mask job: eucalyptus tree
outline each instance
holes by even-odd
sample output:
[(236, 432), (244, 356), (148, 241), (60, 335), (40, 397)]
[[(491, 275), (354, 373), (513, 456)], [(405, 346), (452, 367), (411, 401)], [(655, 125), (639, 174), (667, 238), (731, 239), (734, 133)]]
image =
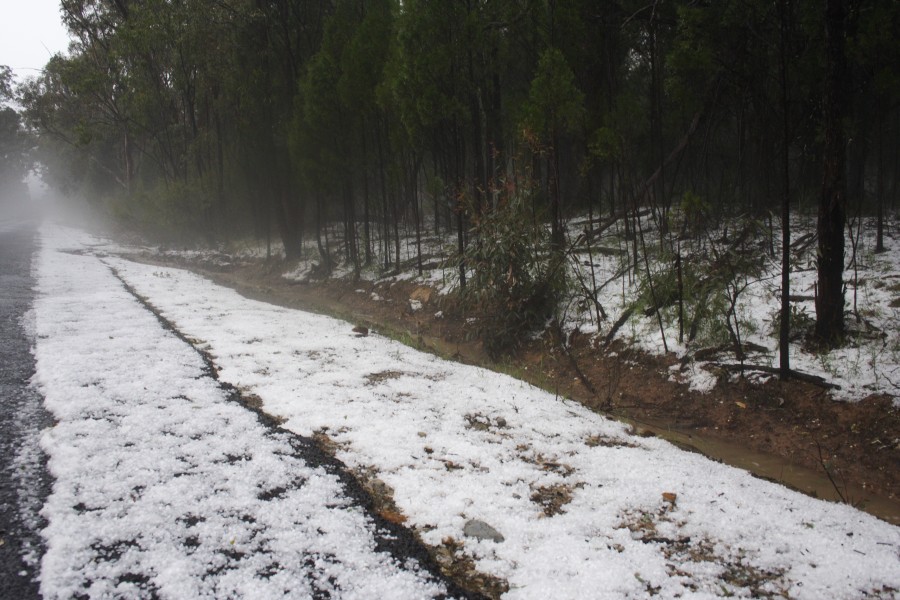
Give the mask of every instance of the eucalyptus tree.
[(233, 0), (232, 37), (226, 48), (227, 67), (223, 84), (222, 101), (234, 126), (230, 143), (236, 164), (243, 176), (243, 195), (256, 216), (258, 228), (268, 231), (270, 224), (275, 224), (287, 256), (295, 259), (302, 254), (302, 221), (308, 203), (300, 194), (297, 184), (298, 177), (290, 149), (291, 124), (294, 120), (298, 104), (296, 95), (309, 63), (321, 44), (325, 19), (331, 11), (331, 2), (324, 0)]
[[(61, 4), (64, 23), (73, 39), (70, 57), (55, 56), (48, 64), (41, 79), (42, 93), (54, 98), (31, 107), (37, 120), (49, 126), (58, 139), (87, 148), (92, 164), (108, 174), (128, 193), (137, 168), (139, 143), (136, 128), (129, 114), (130, 93), (133, 81), (129, 73), (128, 58), (122, 47), (119, 35), (128, 13), (127, 6), (95, 0), (63, 0)], [(117, 150), (113, 155), (103, 146), (116, 145)], [(34, 113), (39, 107), (46, 110), (40, 114)]]
[[(386, 268), (400, 263), (401, 226), (422, 228), (422, 189), (432, 196), (435, 230), (455, 219), (460, 281), (466, 281), (465, 250), (478, 235), (477, 223), (526, 184), (540, 183), (532, 208), (546, 207), (555, 247), (563, 247), (563, 217), (578, 202), (592, 210), (598, 197), (607, 196), (610, 213), (640, 203), (654, 207), (661, 230), (667, 229), (669, 204), (681, 197), (706, 218), (745, 212), (764, 215), (780, 200), (807, 198), (823, 181), (822, 75), (825, 71), (825, 14), (814, 0), (723, 0), (714, 4), (679, 0), (461, 0), (457, 2), (402, 0), (62, 0), (64, 20), (74, 39), (71, 55), (55, 57), (22, 94), (29, 121), (39, 126), (45, 148), (54, 148), (74, 180), (79, 173), (104, 195), (130, 199), (128, 207), (152, 206), (185, 230), (219, 234), (252, 220), (260, 234), (276, 229), (289, 256), (299, 256), (304, 229), (316, 230), (322, 256), (329, 262), (328, 221), (343, 222), (343, 254), (356, 266), (377, 260)], [(847, 128), (850, 136), (851, 200), (870, 190), (881, 208), (897, 187), (898, 63), (892, 34), (900, 17), (896, 1), (848, 2)], [(663, 244), (675, 245), (675, 235), (662, 235)]]
[(0, 65), (0, 203), (6, 202), (11, 199), (6, 196), (21, 196), (28, 191), (23, 181), (31, 165), (29, 136), (23, 126), (22, 120), (18, 111), (10, 105), (14, 98), (12, 72), (8, 66)]

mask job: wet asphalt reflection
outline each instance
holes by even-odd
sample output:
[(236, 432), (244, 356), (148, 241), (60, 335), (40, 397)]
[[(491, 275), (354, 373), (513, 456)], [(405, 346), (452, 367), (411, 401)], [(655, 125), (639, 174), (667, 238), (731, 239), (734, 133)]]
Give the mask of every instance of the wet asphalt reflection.
[(52, 425), (52, 418), (43, 408), (42, 398), (29, 384), (35, 365), (31, 349), (32, 341), (27, 331), (29, 314), (34, 294), (31, 265), (36, 246), (36, 223), (30, 221), (0, 222), (0, 458), (0, 577), (0, 599), (22, 599), (39, 598), (37, 575), (43, 547), (40, 531), (44, 524), (39, 513), (50, 490), (50, 478), (46, 468), (46, 457), (39, 448), (38, 442), (42, 429)]

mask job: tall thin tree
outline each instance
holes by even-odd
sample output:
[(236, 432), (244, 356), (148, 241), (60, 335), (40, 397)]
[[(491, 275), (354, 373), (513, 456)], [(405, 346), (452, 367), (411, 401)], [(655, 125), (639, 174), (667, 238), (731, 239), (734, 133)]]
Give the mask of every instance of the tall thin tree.
[(823, 183), (817, 224), (818, 240), (818, 277), (816, 303), (816, 336), (824, 344), (835, 345), (844, 334), (844, 292), (843, 288), (844, 232), (846, 213), (845, 135), (843, 125), (847, 105), (845, 40), (847, 13), (846, 0), (825, 0), (825, 62), (823, 126), (824, 133), (823, 166)]

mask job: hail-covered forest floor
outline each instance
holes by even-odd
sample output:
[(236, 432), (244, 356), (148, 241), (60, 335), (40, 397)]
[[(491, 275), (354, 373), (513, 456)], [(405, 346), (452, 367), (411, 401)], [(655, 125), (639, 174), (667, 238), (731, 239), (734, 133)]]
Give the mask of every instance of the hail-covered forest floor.
[[(664, 307), (668, 353), (663, 352), (656, 315), (635, 310), (613, 339), (604, 339), (641, 284), (639, 278), (620, 278), (600, 300), (609, 322), (595, 320), (591, 304), (570, 303), (564, 322), (564, 342), (538, 333), (516, 356), (492, 363), (471, 335), (472, 323), (449, 299), (453, 283), (444, 269), (384, 276), (376, 272), (311, 281), (316, 261), (264, 260), (258, 246), (230, 252), (124, 246), (85, 237), (78, 242), (110, 267), (214, 363), (222, 380), (240, 389), (286, 429), (314, 437), (357, 473), (386, 518), (413, 528), (449, 574), (483, 592), (510, 597), (578, 597), (587, 588), (609, 597), (754, 595), (800, 597), (891, 597), (900, 586), (894, 578), (900, 564), (897, 523), (898, 414), (890, 387), (896, 367), (896, 279), (900, 279), (896, 250), (858, 261), (857, 310), (867, 330), (830, 359), (805, 348), (801, 337), (792, 348), (795, 367), (841, 389), (805, 382), (781, 382), (763, 373), (736, 374), (728, 347), (678, 344), (672, 305)], [(770, 366), (778, 361), (766, 323), (752, 324), (777, 307), (775, 265), (756, 236), (740, 241), (763, 258), (763, 268), (741, 282), (734, 313), (748, 349), (745, 364)], [(845, 504), (819, 501), (648, 436), (650, 432), (818, 495), (840, 497), (882, 516), (879, 521)], [(623, 259), (610, 237), (606, 252), (592, 252), (595, 279), (606, 281)], [(797, 295), (811, 282), (807, 263), (793, 276)], [(337, 321), (293, 308), (328, 312), (349, 320)], [(610, 421), (602, 413), (630, 417), (632, 426)], [(431, 257), (447, 256), (445, 248), (433, 239)], [(166, 262), (190, 267), (207, 278), (165, 266)], [(240, 295), (211, 283), (210, 278), (239, 290)], [(354, 325), (368, 327), (368, 336), (352, 332)], [(590, 268), (581, 255), (571, 265)], [(460, 363), (490, 364), (489, 370)]]
[[(583, 245), (567, 262), (573, 293), (560, 312), (564, 341), (551, 331), (537, 332), (513, 355), (493, 360), (478, 340), (478, 323), (452, 298), (455, 285), (452, 235), (423, 237), (423, 275), (418, 275), (413, 236), (402, 246), (400, 273), (364, 268), (358, 278), (344, 265), (325, 279), (312, 241), (303, 260), (283, 261), (275, 248), (267, 261), (265, 245), (255, 242), (234, 243), (214, 250), (131, 246), (126, 252), (141, 259), (185, 266), (258, 299), (321, 312), (362, 324), (441, 356), (505, 372), (605, 414), (627, 419), (639, 429), (819, 497), (844, 501), (900, 524), (900, 389), (900, 223), (887, 219), (885, 253), (875, 253), (874, 225), (868, 220), (847, 239), (847, 342), (837, 350), (823, 351), (810, 341), (814, 316), (815, 252), (814, 219), (795, 216), (792, 237), (792, 368), (811, 379), (782, 382), (771, 371), (778, 366), (777, 314), (780, 307), (780, 245), (778, 224), (727, 222), (714, 231), (680, 236), (684, 287), (708, 282), (713, 269), (729, 273), (683, 304), (683, 339), (688, 338), (694, 317), (701, 310), (692, 341), (679, 342), (678, 305), (670, 299), (660, 311), (666, 339), (665, 348), (656, 315), (649, 307), (645, 272), (628, 270), (632, 248), (620, 221), (582, 219), (570, 225), (569, 239), (594, 230), (590, 251)], [(650, 264), (657, 292), (676, 278), (671, 255)], [(659, 241), (646, 222), (645, 243), (651, 256)], [(726, 324), (739, 334), (744, 354), (742, 363)]]

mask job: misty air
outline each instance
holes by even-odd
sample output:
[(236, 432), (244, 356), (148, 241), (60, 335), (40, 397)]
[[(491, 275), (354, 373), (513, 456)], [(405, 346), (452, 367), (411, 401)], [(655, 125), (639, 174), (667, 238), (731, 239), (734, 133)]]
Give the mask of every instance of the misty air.
[(411, 599), (897, 598), (900, 593), (900, 4), (891, 0), (495, 0), (33, 0), (0, 8), (0, 600), (279, 598)]

